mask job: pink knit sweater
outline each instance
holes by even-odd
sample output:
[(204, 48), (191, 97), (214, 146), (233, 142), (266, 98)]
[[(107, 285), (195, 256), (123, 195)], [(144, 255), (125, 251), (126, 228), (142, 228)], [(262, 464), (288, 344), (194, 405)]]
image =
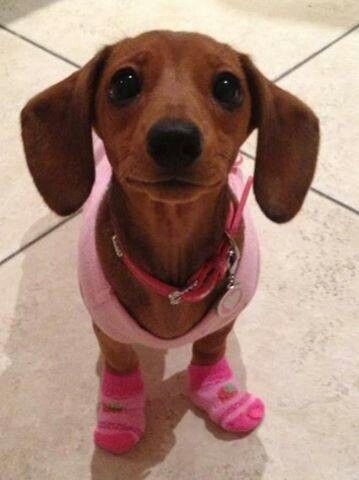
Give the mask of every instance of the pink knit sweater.
[[(94, 146), (96, 162), (96, 180), (90, 196), (84, 207), (83, 222), (79, 244), (78, 267), (79, 283), (83, 299), (93, 321), (103, 332), (115, 340), (122, 343), (141, 344), (154, 348), (165, 349), (176, 347), (191, 343), (216, 331), (235, 319), (250, 301), (256, 291), (259, 269), (259, 252), (257, 236), (247, 206), (244, 208), (243, 219), (245, 226), (245, 238), (239, 267), (236, 276), (240, 283), (241, 298), (225, 317), (218, 315), (216, 304), (197, 325), (181, 337), (167, 340), (155, 336), (141, 327), (128, 313), (118, 300), (103, 273), (96, 248), (95, 237), (95, 228), (98, 209), (111, 177), (111, 167), (106, 157), (102, 143), (96, 140)], [(236, 198), (240, 200), (244, 184), (241, 172), (229, 174), (229, 185)], [(125, 268), (119, 260), (118, 268)], [(175, 304), (172, 308), (181, 308)]]

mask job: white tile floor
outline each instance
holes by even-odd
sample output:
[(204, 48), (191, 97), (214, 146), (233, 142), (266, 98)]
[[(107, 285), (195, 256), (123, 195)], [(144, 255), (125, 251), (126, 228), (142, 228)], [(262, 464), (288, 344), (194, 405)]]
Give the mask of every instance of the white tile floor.
[[(359, 370), (358, 291), (359, 223), (358, 168), (359, 29), (352, 29), (359, 21), (359, 3), (355, 0), (333, 1), (188, 0), (154, 1), (35, 0), (1, 0), (0, 9), (0, 59), (0, 103), (2, 118), (0, 161), (2, 172), (0, 180), (0, 289), (2, 293), (0, 327), (0, 480), (86, 479), (99, 480), (135, 479), (164, 479), (333, 480), (359, 480)], [(255, 300), (241, 317), (230, 339), (230, 356), (245, 385), (266, 399), (268, 411), (264, 426), (240, 441), (219, 431), (191, 409), (182, 391), (188, 348), (164, 353), (141, 350), (149, 393), (147, 435), (137, 450), (119, 459), (94, 449), (91, 440), (98, 380), (96, 373), (97, 346), (76, 287), (75, 262), (78, 218), (50, 231), (60, 220), (43, 205), (26, 170), (19, 135), (18, 117), (20, 108), (31, 95), (69, 74), (104, 44), (152, 28), (195, 30), (210, 34), (252, 54), (259, 67), (272, 79), (297, 66), (278, 83), (307, 101), (321, 117), (322, 142), (318, 174), (303, 210), (292, 223), (280, 226), (269, 223), (252, 202), (256, 222), (261, 234), (263, 255), (261, 285)], [(254, 137), (243, 148), (253, 153)]]

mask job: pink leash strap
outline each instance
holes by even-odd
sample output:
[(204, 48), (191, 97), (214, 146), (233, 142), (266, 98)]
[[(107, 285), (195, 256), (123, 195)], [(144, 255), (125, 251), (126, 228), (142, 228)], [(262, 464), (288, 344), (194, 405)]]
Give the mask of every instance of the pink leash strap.
[[(219, 247), (215, 255), (202, 265), (195, 274), (190, 277), (187, 288), (179, 289), (172, 285), (164, 283), (136, 265), (124, 251), (117, 234), (113, 235), (112, 239), (115, 251), (118, 257), (122, 259), (125, 265), (137, 280), (154, 291), (159, 295), (168, 297), (172, 304), (178, 304), (182, 300), (192, 303), (200, 301), (207, 296), (224, 277), (228, 269), (228, 260), (231, 247), (230, 237), (235, 236), (239, 230), (243, 215), (244, 208), (253, 183), (253, 178), (249, 177), (246, 182), (239, 202), (233, 201), (230, 204), (229, 211), (226, 223), (226, 235)], [(237, 162), (232, 169), (237, 173)], [(116, 222), (112, 214), (112, 220), (115, 228)]]

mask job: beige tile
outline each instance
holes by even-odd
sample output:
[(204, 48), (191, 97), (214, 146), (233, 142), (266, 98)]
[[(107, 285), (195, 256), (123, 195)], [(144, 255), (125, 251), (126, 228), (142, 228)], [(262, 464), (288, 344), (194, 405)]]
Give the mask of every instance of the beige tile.
[[(3, 146), (0, 153), (0, 158), (2, 169), (2, 176), (0, 182), (0, 225), (2, 233), (0, 241), (0, 260), (10, 254), (18, 248), (60, 221), (58, 217), (49, 212), (34, 187), (26, 166), (20, 135), (19, 115), (21, 109), (29, 98), (48, 86), (70, 74), (74, 68), (48, 54), (0, 29), (0, 60), (3, 67), (0, 73), (0, 85), (2, 93), (0, 101), (3, 123), (6, 127), (0, 132), (0, 141)], [(42, 222), (38, 222), (38, 230), (32, 230), (32, 236), (24, 235), (35, 220), (41, 218)]]
[(276, 76), (351, 27), (358, 16), (359, 10), (357, 0), (335, 1), (309, 1), (299, 2), (292, 0), (273, 2), (262, 0), (247, 1), (227, 0), (170, 0), (151, 0), (124, 1), (108, 0), (100, 2), (93, 0), (65, 0), (53, 2), (33, 2), (33, 10), (26, 2), (5, 0), (0, 19), (17, 31), (37, 41), (79, 63), (83, 64), (105, 43), (116, 41), (121, 38), (148, 30), (159, 28), (203, 32), (230, 43), (237, 48), (252, 54), (262, 69), (270, 76)]
[[(21, 109), (29, 98), (47, 86), (70, 74), (73, 69), (65, 63), (20, 40), (5, 32), (0, 30), (0, 61), (2, 67), (0, 71), (0, 84), (1, 92), (0, 103), (2, 123), (3, 127), (0, 132), (1, 149), (0, 154), (1, 172), (0, 187), (0, 260), (51, 226), (58, 222), (59, 218), (49, 212), (36, 190), (27, 169), (23, 152), (20, 134), (19, 115)], [(36, 230), (32, 229), (31, 236), (26, 234), (35, 221), (41, 219)]]
[(359, 51), (359, 29), (293, 74), (283, 80), (280, 84), (302, 98), (311, 105), (321, 120), (321, 148), (319, 160), (319, 165), (314, 186), (359, 210), (359, 169), (358, 165), (359, 149), (358, 124), (359, 114), (359, 69), (356, 60), (355, 52)]
[[(359, 31), (357, 30), (326, 51), (279, 82), (279, 85), (298, 96), (312, 107), (319, 117), (321, 124), (321, 144), (319, 162), (314, 183), (314, 187), (359, 210), (359, 169), (358, 165), (359, 149), (358, 124), (359, 114), (359, 69), (354, 52), (359, 51)], [(253, 154), (255, 150), (255, 135), (243, 146), (246, 151)]]
[[(262, 273), (258, 294), (236, 326), (236, 335), (240, 342), (251, 388), (262, 393), (265, 388), (269, 414), (261, 436), (269, 456), (283, 463), (288, 478), (354, 479), (359, 467), (359, 452), (355, 432), (359, 423), (359, 388), (357, 375), (359, 364), (359, 333), (355, 325), (359, 307), (356, 293), (359, 288), (358, 264), (359, 226), (358, 217), (310, 193), (303, 211), (290, 224), (278, 226), (262, 218), (256, 207), (255, 216), (261, 237), (262, 249)], [(271, 453), (274, 442), (278, 451)]]
[[(114, 480), (119, 478), (179, 480), (217, 478), (228, 480), (239, 478), (254, 480), (355, 480), (359, 467), (359, 454), (357, 436), (359, 418), (357, 301), (358, 275), (354, 263), (358, 261), (359, 225), (357, 216), (311, 193), (303, 212), (289, 225), (278, 226), (267, 221), (255, 205), (253, 209), (262, 245), (262, 274), (259, 290), (254, 301), (243, 314), (229, 341), (229, 356), (245, 387), (261, 395), (267, 402), (268, 412), (264, 425), (256, 432), (240, 440), (219, 431), (191, 409), (183, 393), (185, 368), (189, 358), (189, 347), (166, 353), (140, 348), (149, 393), (147, 434), (141, 445), (130, 454), (116, 458), (93, 448), (91, 438), (98, 382), (96, 371), (97, 350), (96, 343), (76, 286), (75, 256), (79, 219), (72, 221), (21, 254), (0, 269), (0, 289), (2, 293), (1, 340), (2, 344), (0, 394), (0, 461), (3, 477), (7, 479), (71, 479)], [(30, 236), (40, 228), (37, 221), (25, 235)]]

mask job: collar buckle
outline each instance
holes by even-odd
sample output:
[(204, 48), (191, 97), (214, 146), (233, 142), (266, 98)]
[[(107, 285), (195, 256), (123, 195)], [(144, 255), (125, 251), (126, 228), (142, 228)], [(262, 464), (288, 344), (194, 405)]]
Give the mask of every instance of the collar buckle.
[(183, 295), (197, 287), (198, 283), (198, 280), (196, 280), (186, 288), (182, 290), (176, 290), (167, 295), (171, 305), (177, 305), (181, 303)]
[(168, 295), (168, 299), (169, 299), (171, 305), (177, 305), (181, 303), (182, 299), (182, 292), (178, 291), (173, 291)]
[(117, 239), (117, 234), (113, 235), (111, 239), (112, 239), (113, 246), (116, 254), (118, 258), (122, 258), (124, 254), (122, 250), (119, 245), (119, 243)]

